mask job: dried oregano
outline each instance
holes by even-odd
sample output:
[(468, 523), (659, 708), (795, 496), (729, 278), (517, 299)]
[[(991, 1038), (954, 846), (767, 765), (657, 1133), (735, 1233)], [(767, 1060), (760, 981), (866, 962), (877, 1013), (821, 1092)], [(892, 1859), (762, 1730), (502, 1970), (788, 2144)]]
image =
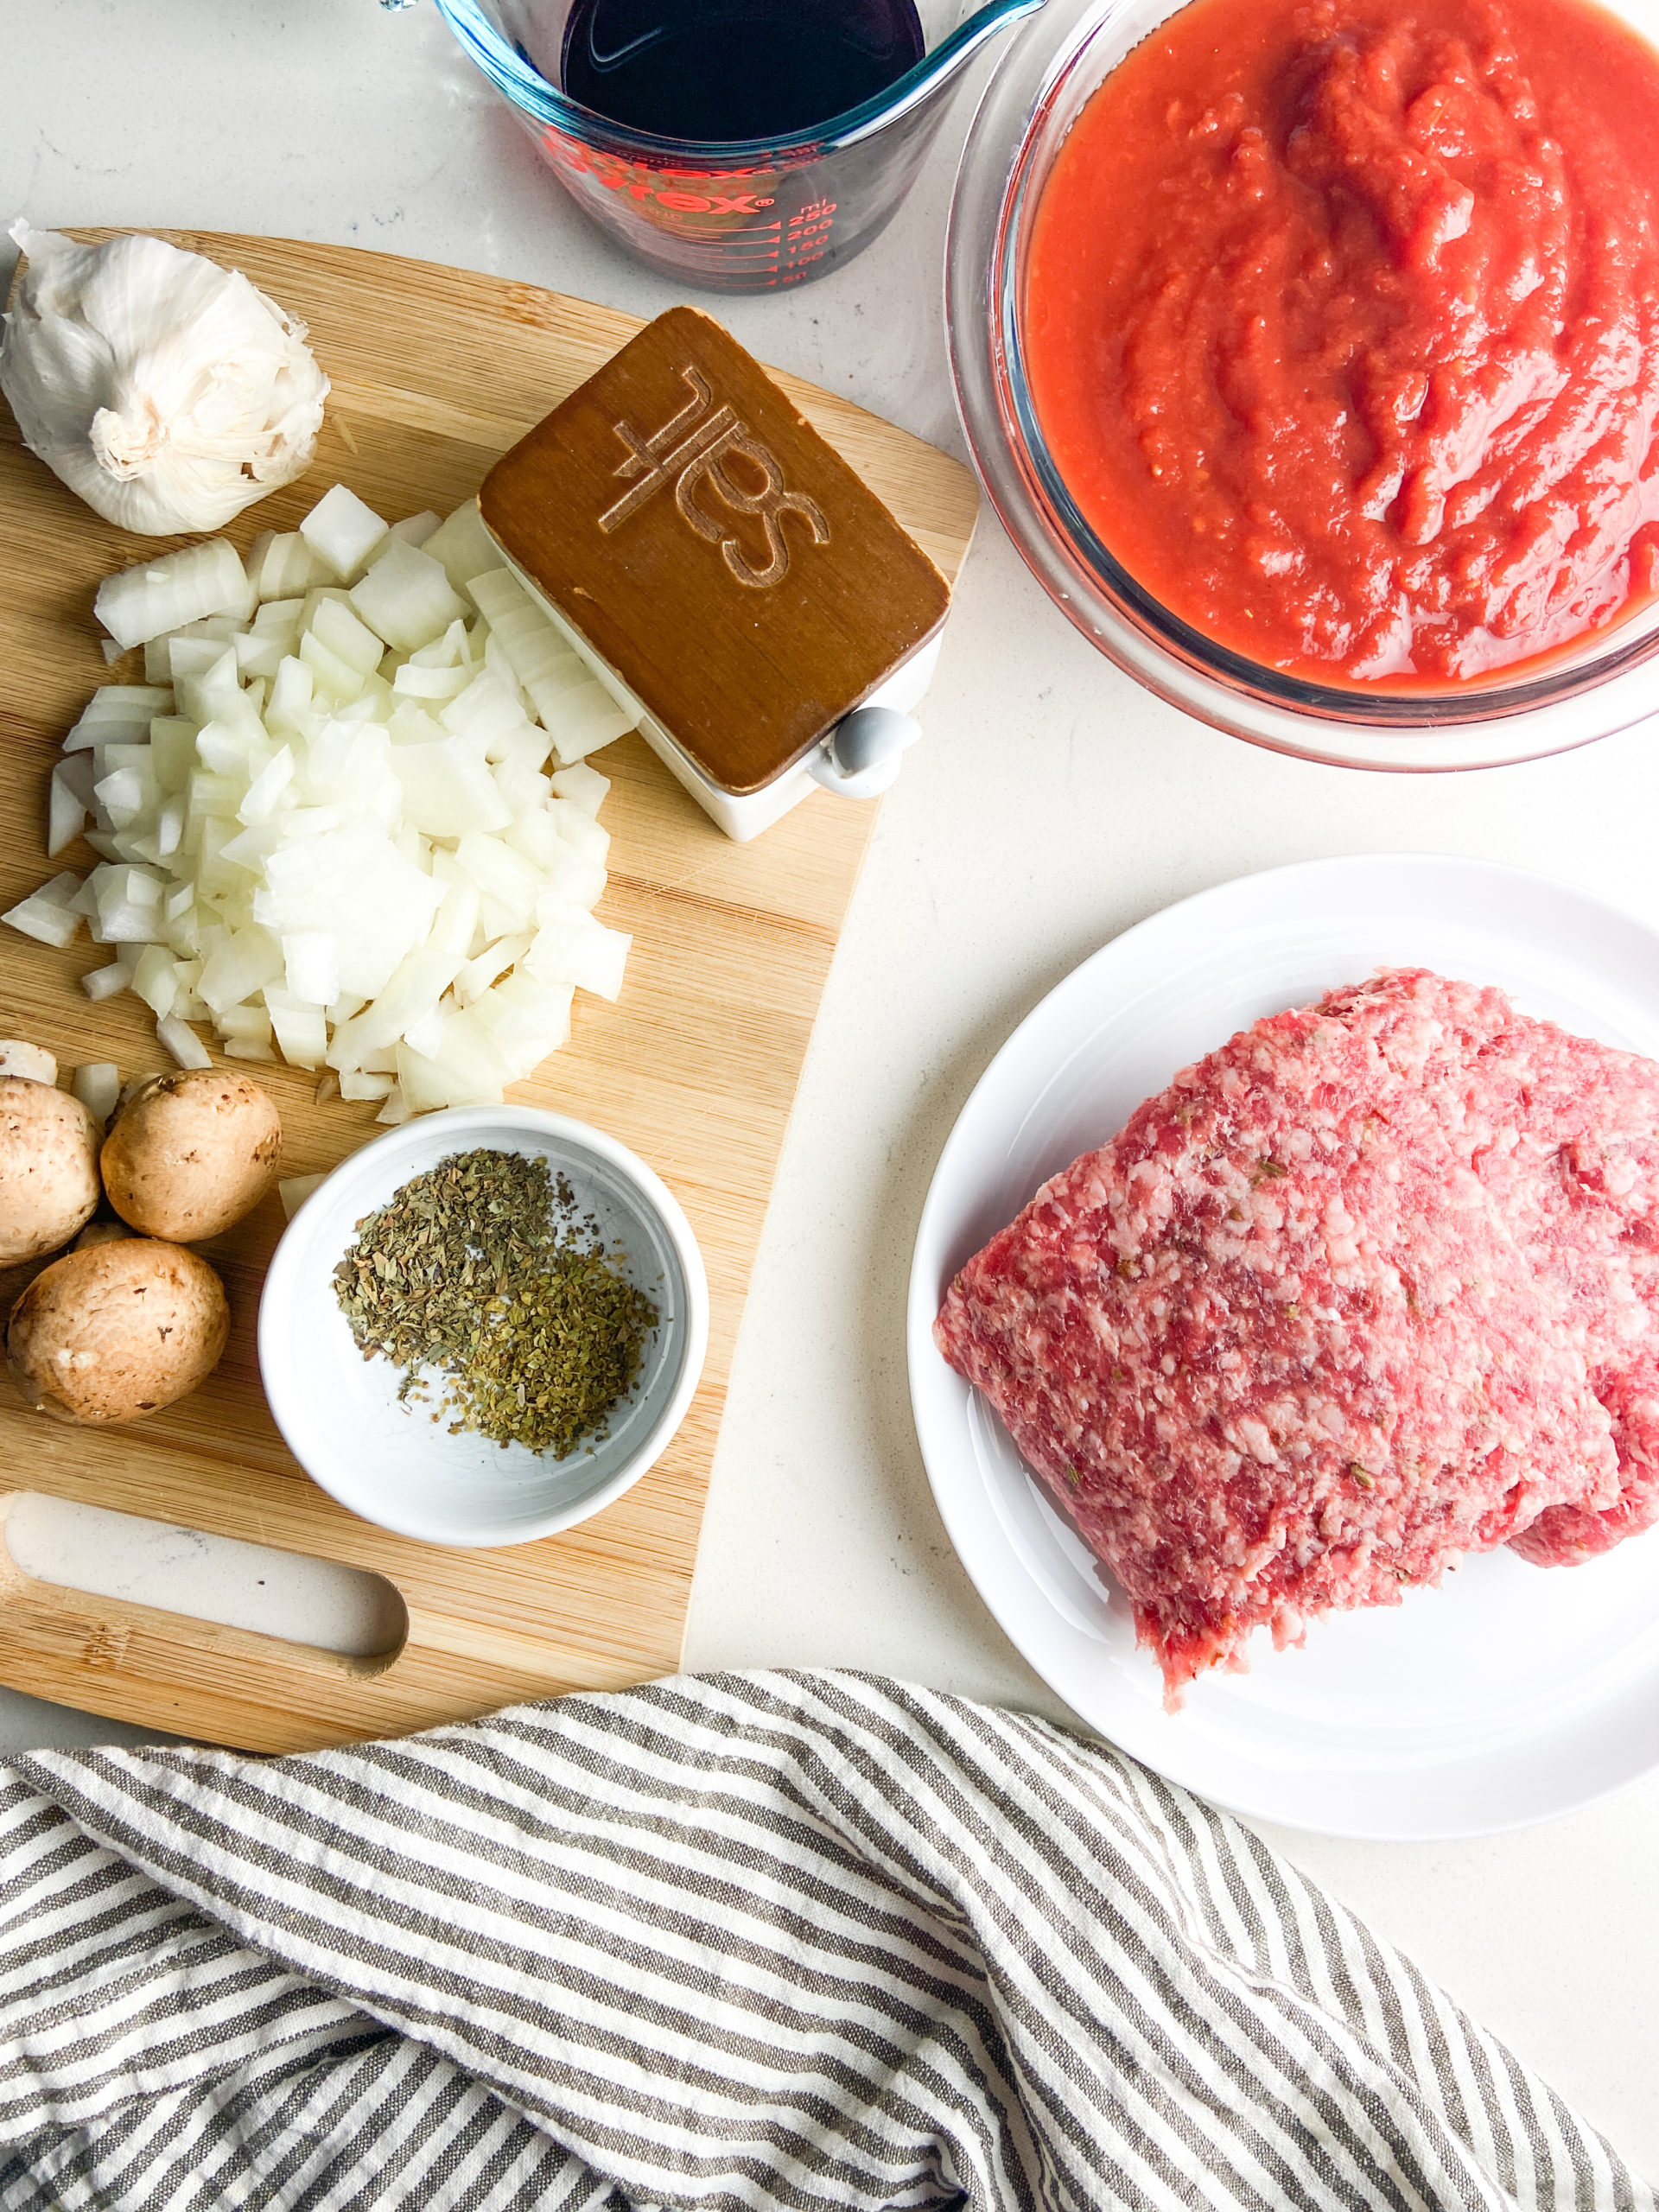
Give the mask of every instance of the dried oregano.
[(428, 1396), (423, 1369), (445, 1377), (435, 1420), (451, 1413), (450, 1432), (476, 1431), (505, 1446), (515, 1441), (557, 1459), (607, 1433), (607, 1418), (639, 1375), (645, 1336), (658, 1325), (658, 1307), (625, 1278), (591, 1217), (580, 1222), (571, 1186), (542, 1159), (481, 1148), (452, 1156), (403, 1185), (386, 1205), (358, 1222), (356, 1241), (334, 1270), (337, 1298), (365, 1359), (382, 1355), (404, 1372), (400, 1398)]

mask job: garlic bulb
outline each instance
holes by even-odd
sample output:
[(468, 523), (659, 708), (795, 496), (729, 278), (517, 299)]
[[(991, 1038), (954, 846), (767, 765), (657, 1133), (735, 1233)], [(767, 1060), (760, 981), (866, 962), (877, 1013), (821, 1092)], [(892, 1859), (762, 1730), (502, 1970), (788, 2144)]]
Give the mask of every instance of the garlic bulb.
[(0, 342), (0, 389), (10, 404), (27, 445), (100, 515), (129, 531), (149, 534), (215, 531), (264, 494), (295, 480), (311, 461), (329, 385), (305, 344), (306, 331), (243, 276), (152, 237), (128, 236), (90, 247), (19, 221), (10, 233), (29, 259)]

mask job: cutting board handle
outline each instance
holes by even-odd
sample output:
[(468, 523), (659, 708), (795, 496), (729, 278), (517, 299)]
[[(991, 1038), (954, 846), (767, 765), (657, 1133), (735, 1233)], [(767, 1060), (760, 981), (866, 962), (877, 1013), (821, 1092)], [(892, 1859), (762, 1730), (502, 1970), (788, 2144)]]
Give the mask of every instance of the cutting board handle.
[(0, 1681), (54, 1701), (182, 1734), (257, 1746), (268, 1740), (272, 1707), (312, 1708), (335, 1691), (371, 1681), (396, 1665), (403, 1649), (359, 1658), (39, 1580), (18, 1567), (5, 1541), (5, 1522), (20, 1491), (0, 1494)]

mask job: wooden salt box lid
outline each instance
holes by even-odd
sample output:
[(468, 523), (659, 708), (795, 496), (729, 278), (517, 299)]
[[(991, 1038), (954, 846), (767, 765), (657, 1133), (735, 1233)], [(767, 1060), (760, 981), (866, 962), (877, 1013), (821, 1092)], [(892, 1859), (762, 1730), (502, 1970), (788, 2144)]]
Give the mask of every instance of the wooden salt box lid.
[(949, 586), (929, 558), (759, 365), (718, 323), (684, 306), (660, 315), (501, 459), (484, 481), (482, 518), (505, 552), (590, 644), (712, 782), (734, 795), (759, 791), (801, 758), (939, 628), (948, 607)]

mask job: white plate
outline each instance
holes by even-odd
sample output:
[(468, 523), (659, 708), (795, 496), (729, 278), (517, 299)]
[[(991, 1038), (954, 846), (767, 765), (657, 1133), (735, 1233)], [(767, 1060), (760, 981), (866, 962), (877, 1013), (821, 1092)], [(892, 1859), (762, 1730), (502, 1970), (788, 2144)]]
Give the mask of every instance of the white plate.
[(1578, 1568), (1539, 1570), (1504, 1550), (1471, 1559), (1439, 1589), (1412, 1592), (1400, 1608), (1335, 1616), (1312, 1624), (1303, 1649), (1274, 1654), (1266, 1635), (1251, 1639), (1249, 1673), (1201, 1679), (1178, 1716), (1164, 1713), (1157, 1666), (1136, 1649), (1128, 1599), (1047, 1503), (988, 1407), (944, 1363), (930, 1331), (953, 1272), (1026, 1205), (1041, 1181), (1116, 1132), (1140, 1101), (1244, 1025), (1385, 965), (1420, 965), (1506, 989), (1522, 1011), (1659, 1058), (1659, 935), (1630, 918), (1551, 880), (1471, 860), (1381, 855), (1312, 862), (1233, 881), (1169, 908), (1111, 942), (1048, 995), (1007, 1041), (972, 1093), (941, 1156), (920, 1224), (909, 1294), (909, 1361), (917, 1431), (941, 1516), (969, 1576), (1003, 1629), (1038, 1673), (1094, 1728), (1172, 1778), (1239, 1811), (1322, 1833), (1375, 1839), (1433, 1839), (1491, 1833), (1570, 1810), (1659, 1764), (1659, 1529)]

